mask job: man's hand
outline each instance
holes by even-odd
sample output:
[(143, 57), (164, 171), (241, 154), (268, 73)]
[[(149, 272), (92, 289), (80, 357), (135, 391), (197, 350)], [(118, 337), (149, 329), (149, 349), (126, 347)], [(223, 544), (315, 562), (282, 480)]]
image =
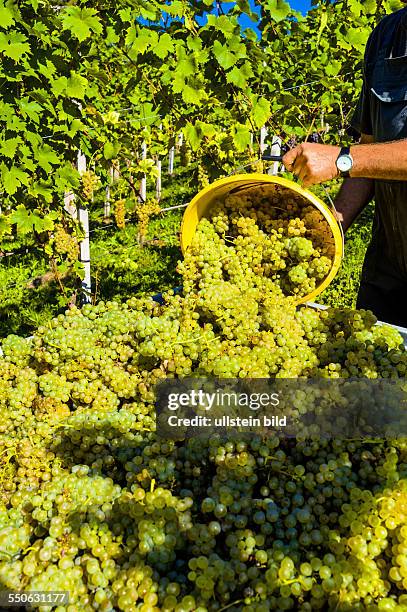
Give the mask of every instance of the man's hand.
[(308, 187), (315, 184), (331, 180), (339, 175), (336, 165), (336, 161), (341, 150), (339, 146), (326, 145), (313, 143), (303, 143), (288, 151), (284, 156), (282, 161), (287, 170), (298, 176), (304, 187)]

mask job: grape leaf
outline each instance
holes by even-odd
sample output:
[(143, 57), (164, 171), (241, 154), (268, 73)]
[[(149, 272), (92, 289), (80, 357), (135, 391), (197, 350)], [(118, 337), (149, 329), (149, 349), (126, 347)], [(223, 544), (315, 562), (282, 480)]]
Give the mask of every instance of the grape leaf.
[(10, 27), (10, 26), (14, 24), (14, 20), (13, 13), (10, 7), (13, 5), (9, 2), (5, 3), (8, 5), (5, 5), (3, 1), (0, 5), (0, 28), (6, 29)]
[(109, 141), (104, 144), (103, 151), (105, 160), (109, 160), (112, 159), (116, 157), (120, 149), (120, 144), (117, 142), (111, 142)]
[(24, 54), (30, 54), (31, 52), (29, 43), (26, 41), (28, 40), (26, 36), (19, 32), (12, 32), (5, 34), (4, 32), (0, 32), (0, 53), (2, 52), (8, 57), (12, 59), (16, 62), (21, 59)]
[(223, 44), (216, 40), (213, 45), (213, 53), (219, 64), (223, 69), (227, 70), (236, 64), (237, 59), (235, 55), (229, 51), (229, 49)]
[(193, 151), (198, 151), (202, 138), (201, 133), (195, 125), (188, 123), (183, 129), (183, 133), (190, 144)]
[(34, 121), (35, 123), (39, 123), (39, 113), (42, 109), (41, 105), (34, 101), (30, 101), (28, 97), (26, 96), (17, 102), (20, 108), (22, 116), (25, 118), (28, 117)]
[(51, 215), (42, 216), (36, 211), (32, 212), (27, 210), (23, 204), (19, 204), (10, 216), (11, 222), (17, 225), (17, 231), (22, 234), (26, 234), (30, 233), (34, 230), (38, 232), (49, 231), (53, 229), (54, 223)]
[(249, 63), (245, 62), (240, 68), (236, 67), (236, 66), (231, 70), (227, 73), (226, 78), (227, 82), (231, 83), (243, 89), (247, 88), (247, 79), (253, 76), (253, 72), (251, 67)]
[(160, 37), (158, 44), (153, 47), (153, 51), (160, 59), (164, 59), (168, 54), (174, 52), (174, 44), (172, 38), (168, 33), (163, 33)]
[(264, 8), (268, 13), (273, 20), (278, 23), (283, 20), (288, 16), (291, 11), (290, 5), (284, 0), (268, 0), (264, 4)]
[(0, 154), (11, 159), (15, 157), (18, 145), (22, 143), (21, 137), (16, 137), (14, 138), (10, 138), (1, 142), (0, 145)]
[(1, 177), (5, 191), (10, 195), (13, 195), (22, 184), (27, 186), (29, 178), (27, 174), (22, 169), (15, 166), (11, 166), (10, 170), (3, 162), (0, 166)]
[(102, 33), (102, 25), (98, 17), (96, 17), (97, 11), (92, 8), (80, 8), (76, 6), (71, 6), (64, 8), (61, 12), (61, 17), (63, 30), (70, 30), (73, 36), (81, 42), (90, 37), (92, 33), (99, 35)]
[(207, 23), (209, 27), (213, 27), (221, 31), (225, 36), (227, 38), (233, 33), (237, 25), (236, 19), (229, 17), (225, 15), (221, 15), (220, 17), (214, 16), (216, 15), (209, 14), (207, 18)]
[(68, 97), (79, 99), (83, 99), (85, 96), (85, 94), (88, 83), (87, 79), (76, 73), (71, 70), (71, 76), (67, 80), (66, 89), (66, 93)]
[(251, 139), (250, 130), (248, 127), (241, 124), (237, 124), (233, 130), (233, 140), (236, 150), (242, 152), (249, 146)]
[(253, 96), (252, 100), (253, 104), (252, 116), (254, 122), (257, 127), (262, 127), (266, 123), (270, 116), (271, 112), (270, 102), (266, 99), (262, 97)]
[(45, 143), (35, 151), (35, 156), (38, 162), (38, 165), (48, 173), (52, 171), (52, 165), (59, 165), (61, 161), (55, 150), (46, 144)]

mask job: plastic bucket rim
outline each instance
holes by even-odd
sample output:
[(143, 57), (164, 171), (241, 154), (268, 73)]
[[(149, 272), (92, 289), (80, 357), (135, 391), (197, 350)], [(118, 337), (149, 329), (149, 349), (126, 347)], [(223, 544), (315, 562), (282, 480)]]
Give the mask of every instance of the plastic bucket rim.
[[(311, 192), (294, 182), (282, 177), (257, 173), (250, 173), (248, 174), (240, 174), (222, 178), (212, 183), (197, 193), (185, 209), (181, 225), (181, 249), (184, 256), (192, 240), (192, 237), (186, 244), (185, 237), (185, 227), (190, 223), (189, 214), (195, 209), (205, 196), (215, 191), (220, 187), (230, 185), (230, 192), (233, 188), (233, 184), (238, 183), (245, 183), (252, 187), (263, 184), (275, 184), (283, 186), (300, 195), (312, 203), (323, 215), (329, 225), (334, 241), (335, 250), (331, 268), (328, 274), (318, 287), (310, 293), (295, 300), (297, 304), (302, 304), (306, 302), (311, 301), (323, 291), (332, 281), (339, 269), (344, 253), (343, 239), (338, 222), (333, 213), (330, 206)], [(211, 203), (208, 203), (204, 211), (208, 211)], [(194, 234), (197, 225), (203, 216), (198, 219), (194, 229)], [(224, 194), (229, 193), (226, 190)]]

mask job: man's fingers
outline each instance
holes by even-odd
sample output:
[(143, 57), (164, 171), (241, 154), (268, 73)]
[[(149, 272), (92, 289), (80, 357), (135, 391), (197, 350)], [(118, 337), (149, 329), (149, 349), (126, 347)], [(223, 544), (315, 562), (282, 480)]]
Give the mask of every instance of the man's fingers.
[(297, 145), (297, 146), (287, 152), (283, 157), (282, 161), (287, 170), (291, 171), (294, 165), (295, 161), (298, 156), (300, 152), (300, 145)]
[(301, 166), (299, 169), (299, 171), (295, 173), (301, 182), (303, 182), (309, 174), (309, 169), (305, 166)]

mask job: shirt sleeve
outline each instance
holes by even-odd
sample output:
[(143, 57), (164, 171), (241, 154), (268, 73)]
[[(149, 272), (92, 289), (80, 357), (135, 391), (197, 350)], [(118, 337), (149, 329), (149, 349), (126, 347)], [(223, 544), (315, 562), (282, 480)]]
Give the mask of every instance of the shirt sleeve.
[(370, 106), (369, 92), (367, 88), (365, 80), (364, 81), (361, 93), (355, 109), (355, 111), (351, 120), (351, 127), (355, 130), (360, 134), (365, 133), (363, 134), (371, 135), (373, 134), (373, 130), (371, 117)]

